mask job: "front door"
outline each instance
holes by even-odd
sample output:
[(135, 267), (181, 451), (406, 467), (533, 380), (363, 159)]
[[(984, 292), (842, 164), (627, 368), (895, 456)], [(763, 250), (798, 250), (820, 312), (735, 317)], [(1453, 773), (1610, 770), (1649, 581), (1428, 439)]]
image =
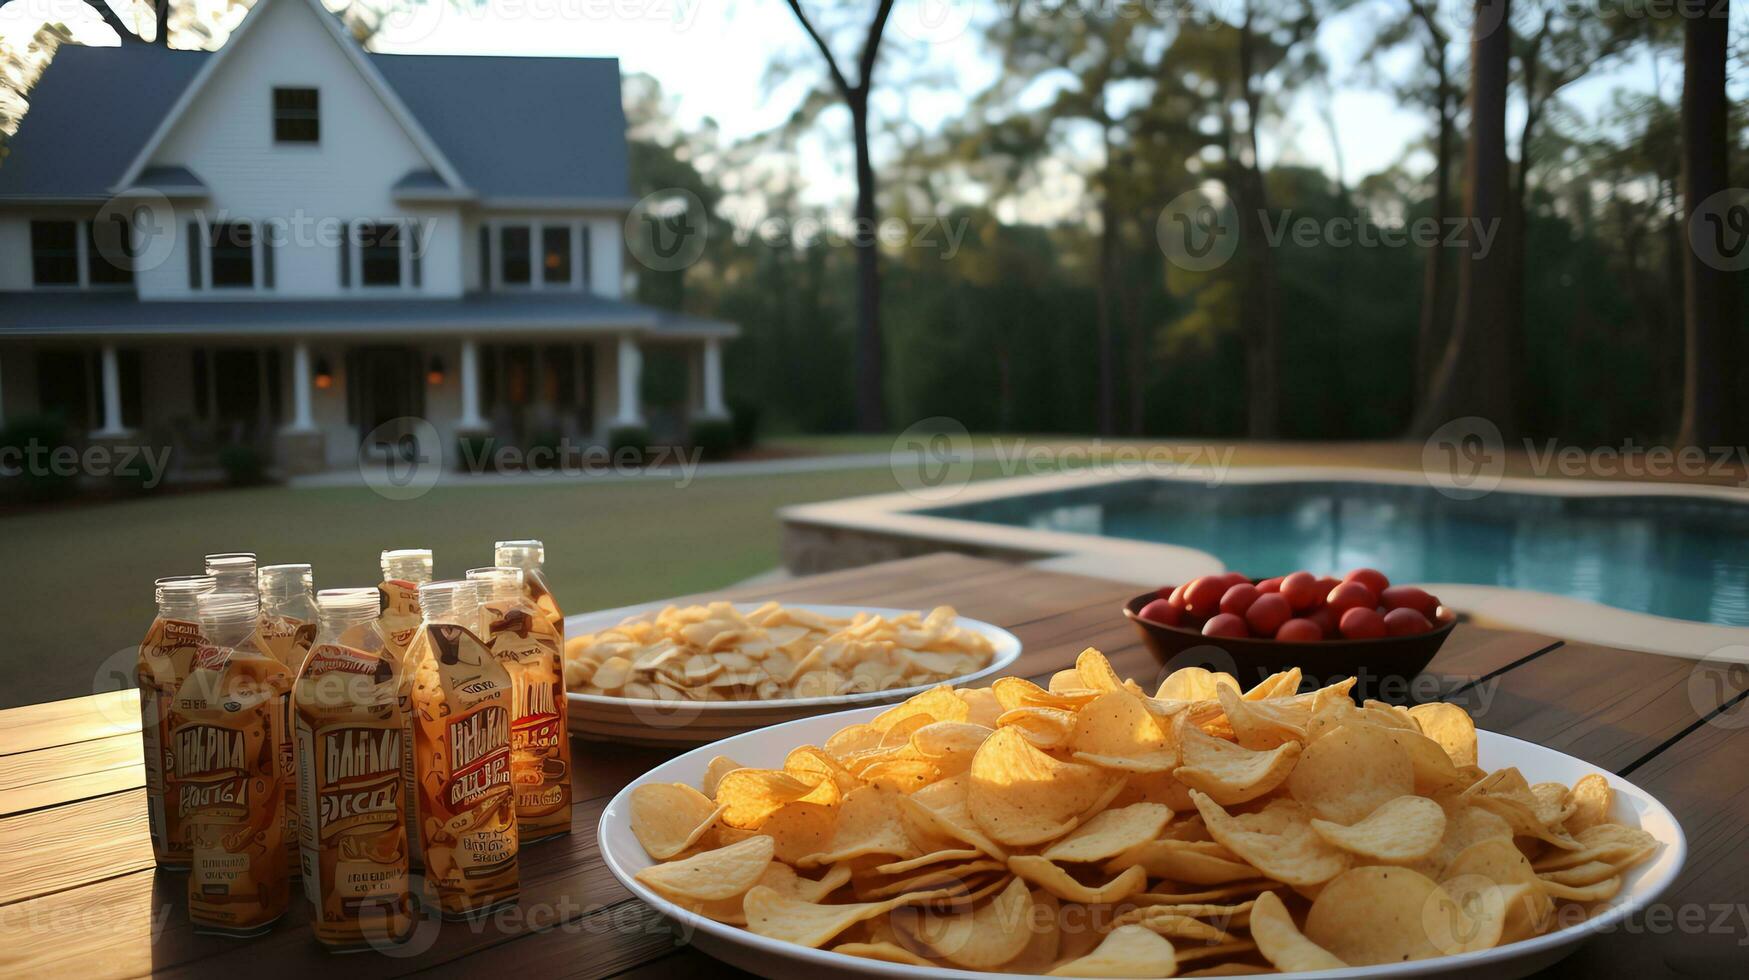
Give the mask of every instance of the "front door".
[(353, 422), (368, 448), (380, 447), (394, 439), (370, 439), (371, 434), (386, 426), (397, 429), (407, 428), (407, 424), (399, 421), (422, 417), (424, 412), (424, 391), (418, 351), (407, 347), (363, 347), (353, 349), (349, 355), (349, 391)]

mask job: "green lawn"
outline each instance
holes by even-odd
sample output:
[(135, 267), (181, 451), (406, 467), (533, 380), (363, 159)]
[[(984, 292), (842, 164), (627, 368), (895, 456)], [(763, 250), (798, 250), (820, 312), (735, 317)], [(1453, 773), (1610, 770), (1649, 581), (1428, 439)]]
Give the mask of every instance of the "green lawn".
[[(0, 536), (14, 564), (0, 606), (11, 633), (0, 647), (0, 708), (114, 689), (108, 671), (128, 658), (153, 616), (152, 581), (158, 576), (199, 571), (204, 553), (238, 550), (256, 551), (264, 562), (312, 562), (317, 588), (371, 585), (378, 581), (377, 555), (385, 548), (431, 546), (439, 577), (458, 577), (469, 567), (490, 563), (492, 543), (499, 538), (540, 537), (547, 543), (549, 573), (564, 608), (578, 612), (724, 586), (779, 565), (779, 524), (773, 512), (782, 505), (898, 490), (891, 473), (884, 468), (778, 476), (701, 478), (685, 489), (662, 483), (538, 484), (435, 489), (418, 500), (391, 503), (367, 489), (259, 489), (180, 494), (134, 501), (76, 506), (0, 517)], [(994, 466), (979, 466), (981, 476), (995, 475)]]

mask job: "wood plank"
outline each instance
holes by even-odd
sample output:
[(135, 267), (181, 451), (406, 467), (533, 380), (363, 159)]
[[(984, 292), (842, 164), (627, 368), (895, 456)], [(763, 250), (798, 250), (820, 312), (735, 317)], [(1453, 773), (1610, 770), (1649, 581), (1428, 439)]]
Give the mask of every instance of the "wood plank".
[(139, 733), (140, 723), (137, 691), (130, 689), (84, 697), (31, 705), (0, 711), (0, 755), (9, 755), (131, 732)]
[(35, 783), (0, 795), (0, 817), (15, 815), (142, 788), (145, 783), (145, 771), (142, 763), (134, 766), (88, 773)]
[(138, 789), (0, 819), (0, 852), (8, 855), (8, 873), (0, 877), (0, 906), (76, 887), (113, 876), (151, 868), (154, 863), (147, 826), (144, 789)]
[(141, 740), (136, 732), (0, 756), (0, 797), (9, 791), (40, 782), (114, 769), (143, 765)]
[(1701, 721), (1702, 717), (1742, 690), (1745, 680), (1741, 673), (1730, 674), (1728, 691), (1712, 685), (1689, 685), (1695, 662), (1684, 659), (1570, 642), (1465, 691), (1452, 700), (1469, 710), (1479, 727), (1518, 737), (1570, 754), (1612, 771), (1625, 767)]
[(1633, 916), (1620, 928), (1594, 939), (1561, 965), (1545, 972), (1545, 976), (1722, 977), (1741, 974), (1749, 957), (1749, 907), (1744, 904), (1745, 881), (1749, 881), (1749, 765), (1749, 702), (1739, 701), (1730, 712), (1703, 725), (1626, 776), (1671, 809), (1682, 826), (1690, 848), (1684, 870), (1670, 892), (1647, 912)]

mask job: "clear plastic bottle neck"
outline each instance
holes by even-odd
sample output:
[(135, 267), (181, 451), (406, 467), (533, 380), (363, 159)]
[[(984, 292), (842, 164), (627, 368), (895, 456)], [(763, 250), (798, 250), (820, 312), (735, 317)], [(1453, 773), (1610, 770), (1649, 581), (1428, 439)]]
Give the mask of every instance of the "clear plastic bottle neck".
[(188, 622), (198, 622), (199, 614), (197, 600), (200, 595), (216, 591), (216, 582), (211, 575), (180, 575), (160, 578), (154, 581), (154, 591), (159, 617), (166, 619)]
[(252, 553), (222, 553), (205, 556), (205, 572), (214, 578), (220, 593), (259, 593), (258, 566), (257, 556)]
[(380, 607), (380, 594), (376, 588), (323, 589), (315, 598), (320, 618), (320, 627), (323, 633), (337, 633), (349, 628), (373, 622), (378, 618)]
[(445, 580), (422, 584), (418, 591), (424, 624), (460, 625), (478, 633), (481, 607), (478, 583), (471, 580)]
[(524, 571), (521, 567), (501, 566), (470, 569), (466, 572), (467, 578), (478, 583), (480, 602), (506, 602), (520, 600), (524, 597)]
[(433, 581), (433, 552), (429, 549), (399, 549), (383, 551), (380, 556), (380, 566), (385, 581), (405, 581), (418, 585)]
[(317, 610), (313, 589), (313, 578), (311, 566), (307, 564), (282, 564), (262, 567), (259, 576), (262, 611), (267, 615), (282, 616), (305, 621), (315, 621)]
[(259, 597), (253, 592), (215, 592), (202, 593), (196, 600), (199, 621), (204, 635), (210, 644), (219, 647), (235, 647), (243, 644), (256, 629), (259, 612)]
[(494, 543), (494, 565), (521, 568), (525, 570), (540, 570), (544, 563), (544, 545), (540, 540), (526, 539), (501, 541)]

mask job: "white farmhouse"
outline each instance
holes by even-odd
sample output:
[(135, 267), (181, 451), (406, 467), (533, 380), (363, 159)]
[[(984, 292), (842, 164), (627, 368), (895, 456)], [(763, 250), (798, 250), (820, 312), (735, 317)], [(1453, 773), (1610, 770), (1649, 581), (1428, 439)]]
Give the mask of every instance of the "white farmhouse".
[(271, 451), (287, 472), (342, 465), (355, 459), (365, 437), (397, 419), (425, 417), (449, 446), (460, 435), (487, 433), (514, 440), (606, 441), (613, 429), (647, 424), (639, 389), (645, 351), (667, 344), (690, 368), (686, 419), (725, 418), (720, 347), (738, 328), (621, 301), (629, 186), (618, 61), (605, 59), (381, 55), (364, 52), (318, 0), (260, 0), (219, 52), (63, 46), (30, 96), (31, 107), (0, 168), (0, 416), (57, 413), (93, 441), (139, 440), (186, 450), (241, 441)]

